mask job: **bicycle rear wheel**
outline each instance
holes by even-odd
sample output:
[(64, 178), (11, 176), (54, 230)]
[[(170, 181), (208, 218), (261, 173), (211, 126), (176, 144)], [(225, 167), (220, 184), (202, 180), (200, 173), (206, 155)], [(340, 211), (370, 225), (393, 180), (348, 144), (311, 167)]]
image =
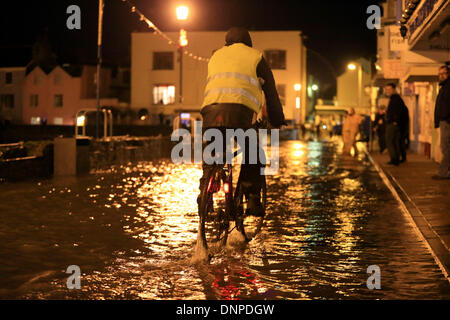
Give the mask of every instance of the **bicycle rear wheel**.
[(206, 179), (207, 183), (202, 191), (199, 204), (200, 232), (203, 244), (205, 248), (209, 248), (214, 245), (224, 244), (226, 241), (229, 225), (229, 220), (228, 213), (226, 209), (227, 197), (221, 190), (222, 180), (221, 176), (223, 172), (221, 167), (217, 166), (211, 169)]

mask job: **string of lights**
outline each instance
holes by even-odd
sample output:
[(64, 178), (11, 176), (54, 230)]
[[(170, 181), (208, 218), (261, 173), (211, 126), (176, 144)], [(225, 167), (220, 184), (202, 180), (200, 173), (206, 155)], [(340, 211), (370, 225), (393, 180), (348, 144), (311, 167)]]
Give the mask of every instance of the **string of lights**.
[[(168, 42), (169, 44), (178, 48), (178, 42), (174, 41), (157, 27), (154, 23), (150, 20), (128, 0), (122, 0), (122, 2), (126, 3), (130, 7), (130, 11), (133, 13), (137, 14), (139, 17), (140, 21), (144, 21), (147, 24), (148, 28), (153, 30), (160, 36)], [(210, 59), (208, 58), (199, 56), (183, 48), (182, 52), (187, 56), (195, 60), (208, 62)]]

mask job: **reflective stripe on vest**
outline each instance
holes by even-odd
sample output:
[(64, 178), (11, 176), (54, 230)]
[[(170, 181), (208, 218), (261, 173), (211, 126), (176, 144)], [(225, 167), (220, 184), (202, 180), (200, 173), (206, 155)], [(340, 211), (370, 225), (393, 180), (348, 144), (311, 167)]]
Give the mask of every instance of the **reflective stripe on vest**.
[(260, 89), (260, 84), (258, 80), (248, 75), (236, 72), (225, 72), (221, 73), (215, 74), (209, 77), (208, 76), (207, 82), (209, 82), (216, 79), (224, 79), (235, 78), (246, 81)]
[(238, 94), (244, 96), (249, 99), (257, 105), (259, 105), (262, 103), (258, 99), (249, 92), (242, 88), (235, 88), (225, 87), (223, 88), (215, 88), (208, 90), (205, 94), (205, 99), (208, 95), (219, 94)]

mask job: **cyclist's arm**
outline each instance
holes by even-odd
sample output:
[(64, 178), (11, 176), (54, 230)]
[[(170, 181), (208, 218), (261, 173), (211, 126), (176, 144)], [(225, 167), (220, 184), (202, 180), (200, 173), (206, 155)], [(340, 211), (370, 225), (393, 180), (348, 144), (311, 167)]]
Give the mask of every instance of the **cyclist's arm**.
[(266, 99), (267, 111), (270, 124), (274, 127), (280, 127), (286, 124), (283, 111), (276, 88), (274, 79), (273, 74), (264, 57), (263, 56), (257, 67), (257, 76), (263, 79), (264, 83), (262, 86)]

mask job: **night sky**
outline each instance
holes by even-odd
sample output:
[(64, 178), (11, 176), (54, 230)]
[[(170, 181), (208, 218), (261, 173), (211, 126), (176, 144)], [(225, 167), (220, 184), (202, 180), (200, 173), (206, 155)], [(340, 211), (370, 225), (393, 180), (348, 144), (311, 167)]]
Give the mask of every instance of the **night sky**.
[[(190, 8), (190, 15), (185, 27), (188, 31), (217, 30), (226, 30), (232, 26), (243, 26), (253, 30), (301, 30), (307, 37), (306, 46), (314, 51), (308, 52), (308, 73), (319, 79), (321, 86), (321, 95), (326, 98), (331, 98), (335, 93), (335, 81), (329, 67), (322, 59), (328, 60), (338, 74), (343, 72), (348, 61), (360, 57), (375, 59), (376, 49), (376, 31), (366, 29), (366, 8), (377, 1), (360, 0), (344, 1), (330, 0), (298, 1), (282, 0), (190, 0), (184, 1)], [(0, 65), (10, 65), (25, 59), (23, 53), (29, 51), (37, 36), (47, 29), (55, 51), (61, 62), (73, 62), (96, 63), (96, 47), (98, 2), (94, 0), (23, 1), (17, 0), (13, 2), (2, 1), (0, 8)], [(104, 25), (104, 60), (106, 64), (125, 63), (129, 61), (130, 33), (136, 30), (148, 30), (135, 14), (131, 14), (127, 5), (120, 0), (105, 0)], [(163, 31), (175, 31), (179, 29), (175, 14), (175, 7), (181, 1), (169, 0), (133, 0), (134, 4)], [(73, 3), (79, 5), (82, 12), (81, 31), (75, 31), (66, 29), (66, 8)], [(323, 59), (313, 52), (319, 53)]]

